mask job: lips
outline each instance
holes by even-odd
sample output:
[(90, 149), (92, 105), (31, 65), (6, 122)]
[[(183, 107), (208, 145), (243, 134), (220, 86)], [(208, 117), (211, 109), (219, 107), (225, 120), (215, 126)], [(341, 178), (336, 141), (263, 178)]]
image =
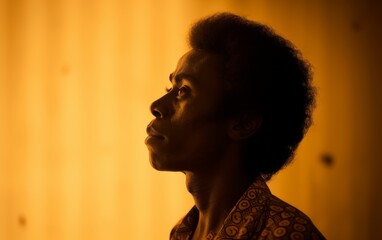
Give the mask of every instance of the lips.
[(157, 137), (159, 138), (163, 138), (164, 140), (164, 136), (160, 134), (157, 130), (153, 128), (151, 124), (147, 127), (146, 131), (149, 136)]
[(145, 138), (145, 142), (147, 145), (151, 145), (158, 142), (158, 141), (162, 141), (166, 138), (156, 130), (152, 125), (152, 123), (151, 123), (147, 126), (146, 131), (148, 135), (146, 139)]
[(157, 134), (154, 132), (148, 132), (148, 137), (158, 138), (159, 139), (164, 139), (164, 136)]

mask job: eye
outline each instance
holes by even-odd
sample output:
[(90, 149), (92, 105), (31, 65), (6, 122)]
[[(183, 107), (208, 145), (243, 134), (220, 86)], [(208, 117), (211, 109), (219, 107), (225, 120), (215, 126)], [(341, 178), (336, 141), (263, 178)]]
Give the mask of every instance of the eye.
[(177, 97), (180, 98), (181, 98), (187, 95), (190, 91), (190, 90), (187, 86), (183, 86), (179, 88), (177, 92)]

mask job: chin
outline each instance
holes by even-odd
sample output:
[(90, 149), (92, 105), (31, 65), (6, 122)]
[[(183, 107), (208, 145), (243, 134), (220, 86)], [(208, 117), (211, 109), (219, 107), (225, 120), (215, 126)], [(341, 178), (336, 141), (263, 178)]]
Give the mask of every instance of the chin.
[(152, 167), (156, 170), (161, 171), (169, 171), (163, 162), (158, 159), (151, 157), (150, 158), (150, 163)]
[(161, 165), (156, 162), (150, 159), (150, 163), (151, 165), (154, 169), (160, 171), (165, 171), (163, 170), (162, 170)]
[(150, 163), (152, 167), (156, 170), (161, 171), (183, 171), (185, 170), (179, 167), (180, 166), (175, 166), (175, 164), (171, 164), (165, 161), (163, 160), (165, 159), (158, 159), (150, 157)]

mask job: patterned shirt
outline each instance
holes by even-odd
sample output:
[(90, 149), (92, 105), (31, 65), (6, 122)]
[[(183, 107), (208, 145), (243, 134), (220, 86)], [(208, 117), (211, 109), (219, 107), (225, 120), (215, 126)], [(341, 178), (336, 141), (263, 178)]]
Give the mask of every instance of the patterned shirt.
[[(248, 188), (226, 218), (222, 227), (217, 233), (209, 233), (206, 238), (207, 240), (238, 239), (256, 239), (263, 240), (286, 239), (294, 239), (298, 240), (305, 239), (326, 239), (313, 224), (311, 220), (303, 213), (294, 207), (286, 203), (273, 195), (262, 178), (257, 178), (255, 182)], [(183, 219), (178, 222), (172, 230), (170, 236), (170, 240), (190, 240), (198, 223), (199, 214), (198, 209), (194, 206)]]

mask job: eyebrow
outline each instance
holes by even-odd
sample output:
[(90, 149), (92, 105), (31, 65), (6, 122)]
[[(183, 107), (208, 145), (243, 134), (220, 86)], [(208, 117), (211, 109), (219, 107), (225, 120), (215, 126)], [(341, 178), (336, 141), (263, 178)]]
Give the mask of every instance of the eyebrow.
[(182, 79), (186, 79), (193, 83), (196, 83), (197, 81), (195, 77), (193, 75), (185, 73), (180, 73), (175, 76), (174, 77), (174, 73), (171, 73), (169, 76), (169, 80), (170, 82), (175, 81), (177, 83), (179, 83)]

